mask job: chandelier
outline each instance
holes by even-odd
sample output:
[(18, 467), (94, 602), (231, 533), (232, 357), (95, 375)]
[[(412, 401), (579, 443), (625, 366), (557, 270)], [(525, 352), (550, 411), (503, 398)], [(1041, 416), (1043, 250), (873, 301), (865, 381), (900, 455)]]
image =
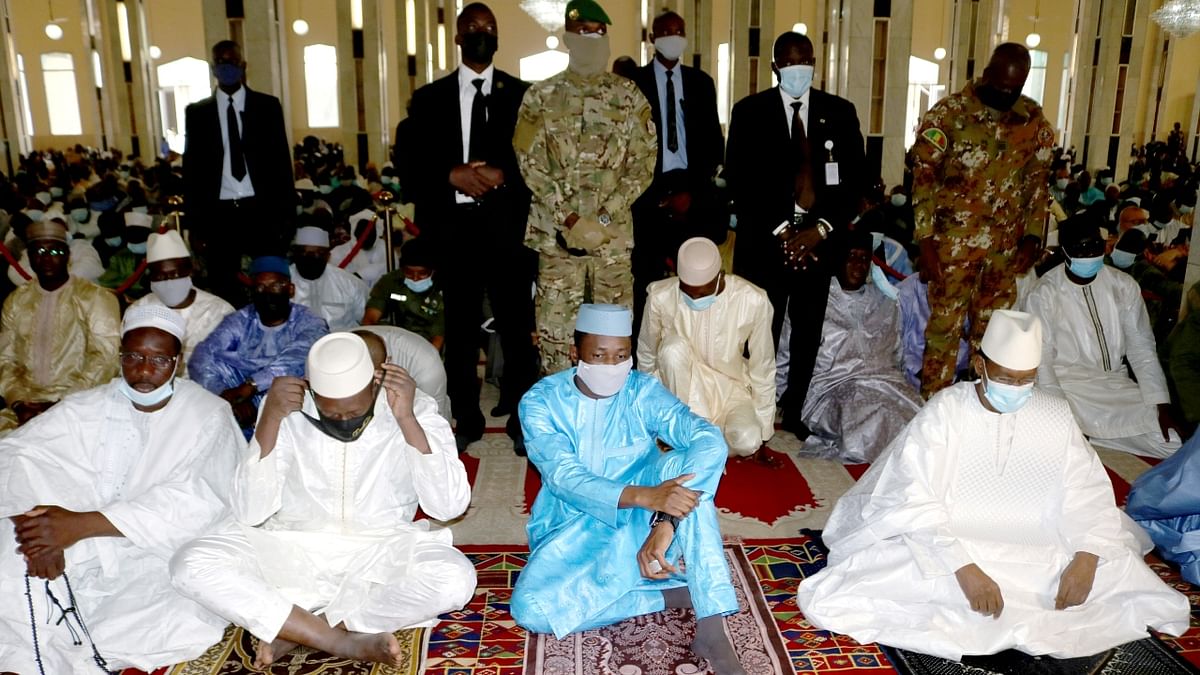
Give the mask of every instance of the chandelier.
[(1165, 30), (1173, 36), (1180, 38), (1186, 37), (1200, 30), (1200, 0), (1170, 0), (1166, 4), (1151, 14), (1151, 18)]
[(564, 19), (567, 0), (521, 0), (520, 8), (532, 18), (547, 31), (553, 33), (561, 30), (564, 26)]

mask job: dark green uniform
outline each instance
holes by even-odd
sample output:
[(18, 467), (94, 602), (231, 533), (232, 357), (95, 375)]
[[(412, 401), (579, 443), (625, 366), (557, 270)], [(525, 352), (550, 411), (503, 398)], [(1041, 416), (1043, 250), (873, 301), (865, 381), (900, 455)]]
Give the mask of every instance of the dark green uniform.
[(445, 312), (443, 294), (437, 282), (427, 291), (420, 293), (414, 292), (405, 285), (403, 271), (398, 270), (382, 276), (372, 289), (366, 308), (381, 310), (383, 315), (378, 323), (401, 327), (418, 334), (429, 340), (443, 336), (445, 332)]

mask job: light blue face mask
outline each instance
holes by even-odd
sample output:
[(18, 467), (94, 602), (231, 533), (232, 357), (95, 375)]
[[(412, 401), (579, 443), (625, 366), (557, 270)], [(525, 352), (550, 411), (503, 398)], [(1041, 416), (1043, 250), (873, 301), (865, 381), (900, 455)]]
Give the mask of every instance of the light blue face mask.
[(404, 281), (405, 286), (415, 293), (423, 293), (429, 290), (433, 284), (432, 276), (419, 280), (413, 280), (406, 277)]
[(809, 65), (796, 65), (780, 68), (778, 73), (780, 82), (780, 88), (792, 98), (800, 98), (809, 91), (813, 79), (814, 67)]
[(1136, 254), (1126, 251), (1118, 249), (1114, 249), (1110, 256), (1114, 265), (1118, 268), (1124, 270), (1132, 266), (1136, 260)]
[(113, 237), (104, 238), (104, 242), (109, 246), (113, 248), (120, 246), (122, 242), (122, 238), (119, 236)]
[(71, 210), (70, 214), (73, 220), (77, 223), (85, 223), (89, 218), (89, 211), (85, 208), (77, 208)]
[(147, 245), (145, 241), (140, 243), (130, 243), (126, 244), (128, 250), (136, 255), (145, 255), (147, 250)]
[(1091, 279), (1097, 276), (1104, 264), (1102, 256), (1096, 256), (1085, 258), (1069, 258), (1069, 269), (1073, 275), (1086, 279)]
[(717, 298), (716, 292), (698, 299), (693, 298), (684, 293), (680, 289), (680, 294), (684, 301), (691, 310), (699, 312), (704, 311), (713, 306)]
[(898, 288), (890, 282), (883, 270), (878, 266), (872, 263), (870, 271), (872, 282), (884, 295), (893, 300), (898, 300)]
[(130, 386), (126, 380), (122, 377), (119, 383), (119, 390), (133, 403), (139, 406), (146, 407), (151, 407), (160, 403), (169, 398), (173, 395), (173, 377), (164, 384), (149, 392), (141, 392)]
[(1015, 412), (1025, 405), (1033, 395), (1034, 382), (1026, 385), (1011, 385), (992, 381), (987, 375), (985, 366), (983, 375), (985, 391), (985, 397), (994, 409), (1001, 413), (1011, 413)]
[(1188, 205), (1180, 205), (1179, 210), (1182, 215), (1186, 215), (1192, 213), (1194, 209), (1194, 206)]
[(137, 206), (131, 208), (131, 212), (142, 214), (148, 214), (148, 206)]
[(882, 232), (871, 232), (872, 240), (872, 252), (878, 249), (881, 243), (883, 243), (884, 235)]

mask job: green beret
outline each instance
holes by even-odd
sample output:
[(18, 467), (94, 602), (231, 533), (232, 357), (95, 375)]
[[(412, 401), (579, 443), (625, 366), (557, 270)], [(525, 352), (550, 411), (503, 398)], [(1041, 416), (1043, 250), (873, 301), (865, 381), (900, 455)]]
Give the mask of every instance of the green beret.
[(600, 22), (608, 25), (612, 24), (611, 20), (601, 6), (594, 0), (571, 0), (567, 3), (565, 16), (567, 20)]

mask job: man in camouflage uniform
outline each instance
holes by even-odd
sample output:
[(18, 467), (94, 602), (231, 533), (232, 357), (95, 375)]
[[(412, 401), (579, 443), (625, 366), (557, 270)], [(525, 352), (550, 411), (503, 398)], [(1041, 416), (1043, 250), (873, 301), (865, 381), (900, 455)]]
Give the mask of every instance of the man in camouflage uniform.
[(1027, 230), (1040, 235), (1047, 217), (1050, 198), (1047, 189), (1054, 134), (1038, 103), (1020, 94), (1030, 69), (1030, 56), (1024, 46), (1008, 42), (996, 48), (982, 77), (937, 103), (924, 117), (912, 150), (915, 239), (920, 242), (921, 275), (927, 281), (930, 310), (922, 375), (922, 393), (926, 398), (954, 382), (958, 346), (964, 324), (968, 320), (972, 351), (977, 351), (992, 310), (1010, 307), (1015, 299), (1015, 272), (1011, 265), (1018, 242)]
[(514, 140), (521, 172), (534, 197), (524, 244), (539, 253), (539, 275), (536, 300), (537, 328), (543, 370), (547, 375), (570, 367), (569, 352), (573, 337), (571, 319), (584, 301), (632, 306), (632, 230), (631, 205), (651, 183), (657, 157), (657, 145), (650, 104), (632, 81), (607, 72), (609, 52), (606, 31), (611, 21), (595, 0), (572, 0), (567, 4), (564, 41), (571, 54), (567, 71), (530, 86), (521, 105)]

